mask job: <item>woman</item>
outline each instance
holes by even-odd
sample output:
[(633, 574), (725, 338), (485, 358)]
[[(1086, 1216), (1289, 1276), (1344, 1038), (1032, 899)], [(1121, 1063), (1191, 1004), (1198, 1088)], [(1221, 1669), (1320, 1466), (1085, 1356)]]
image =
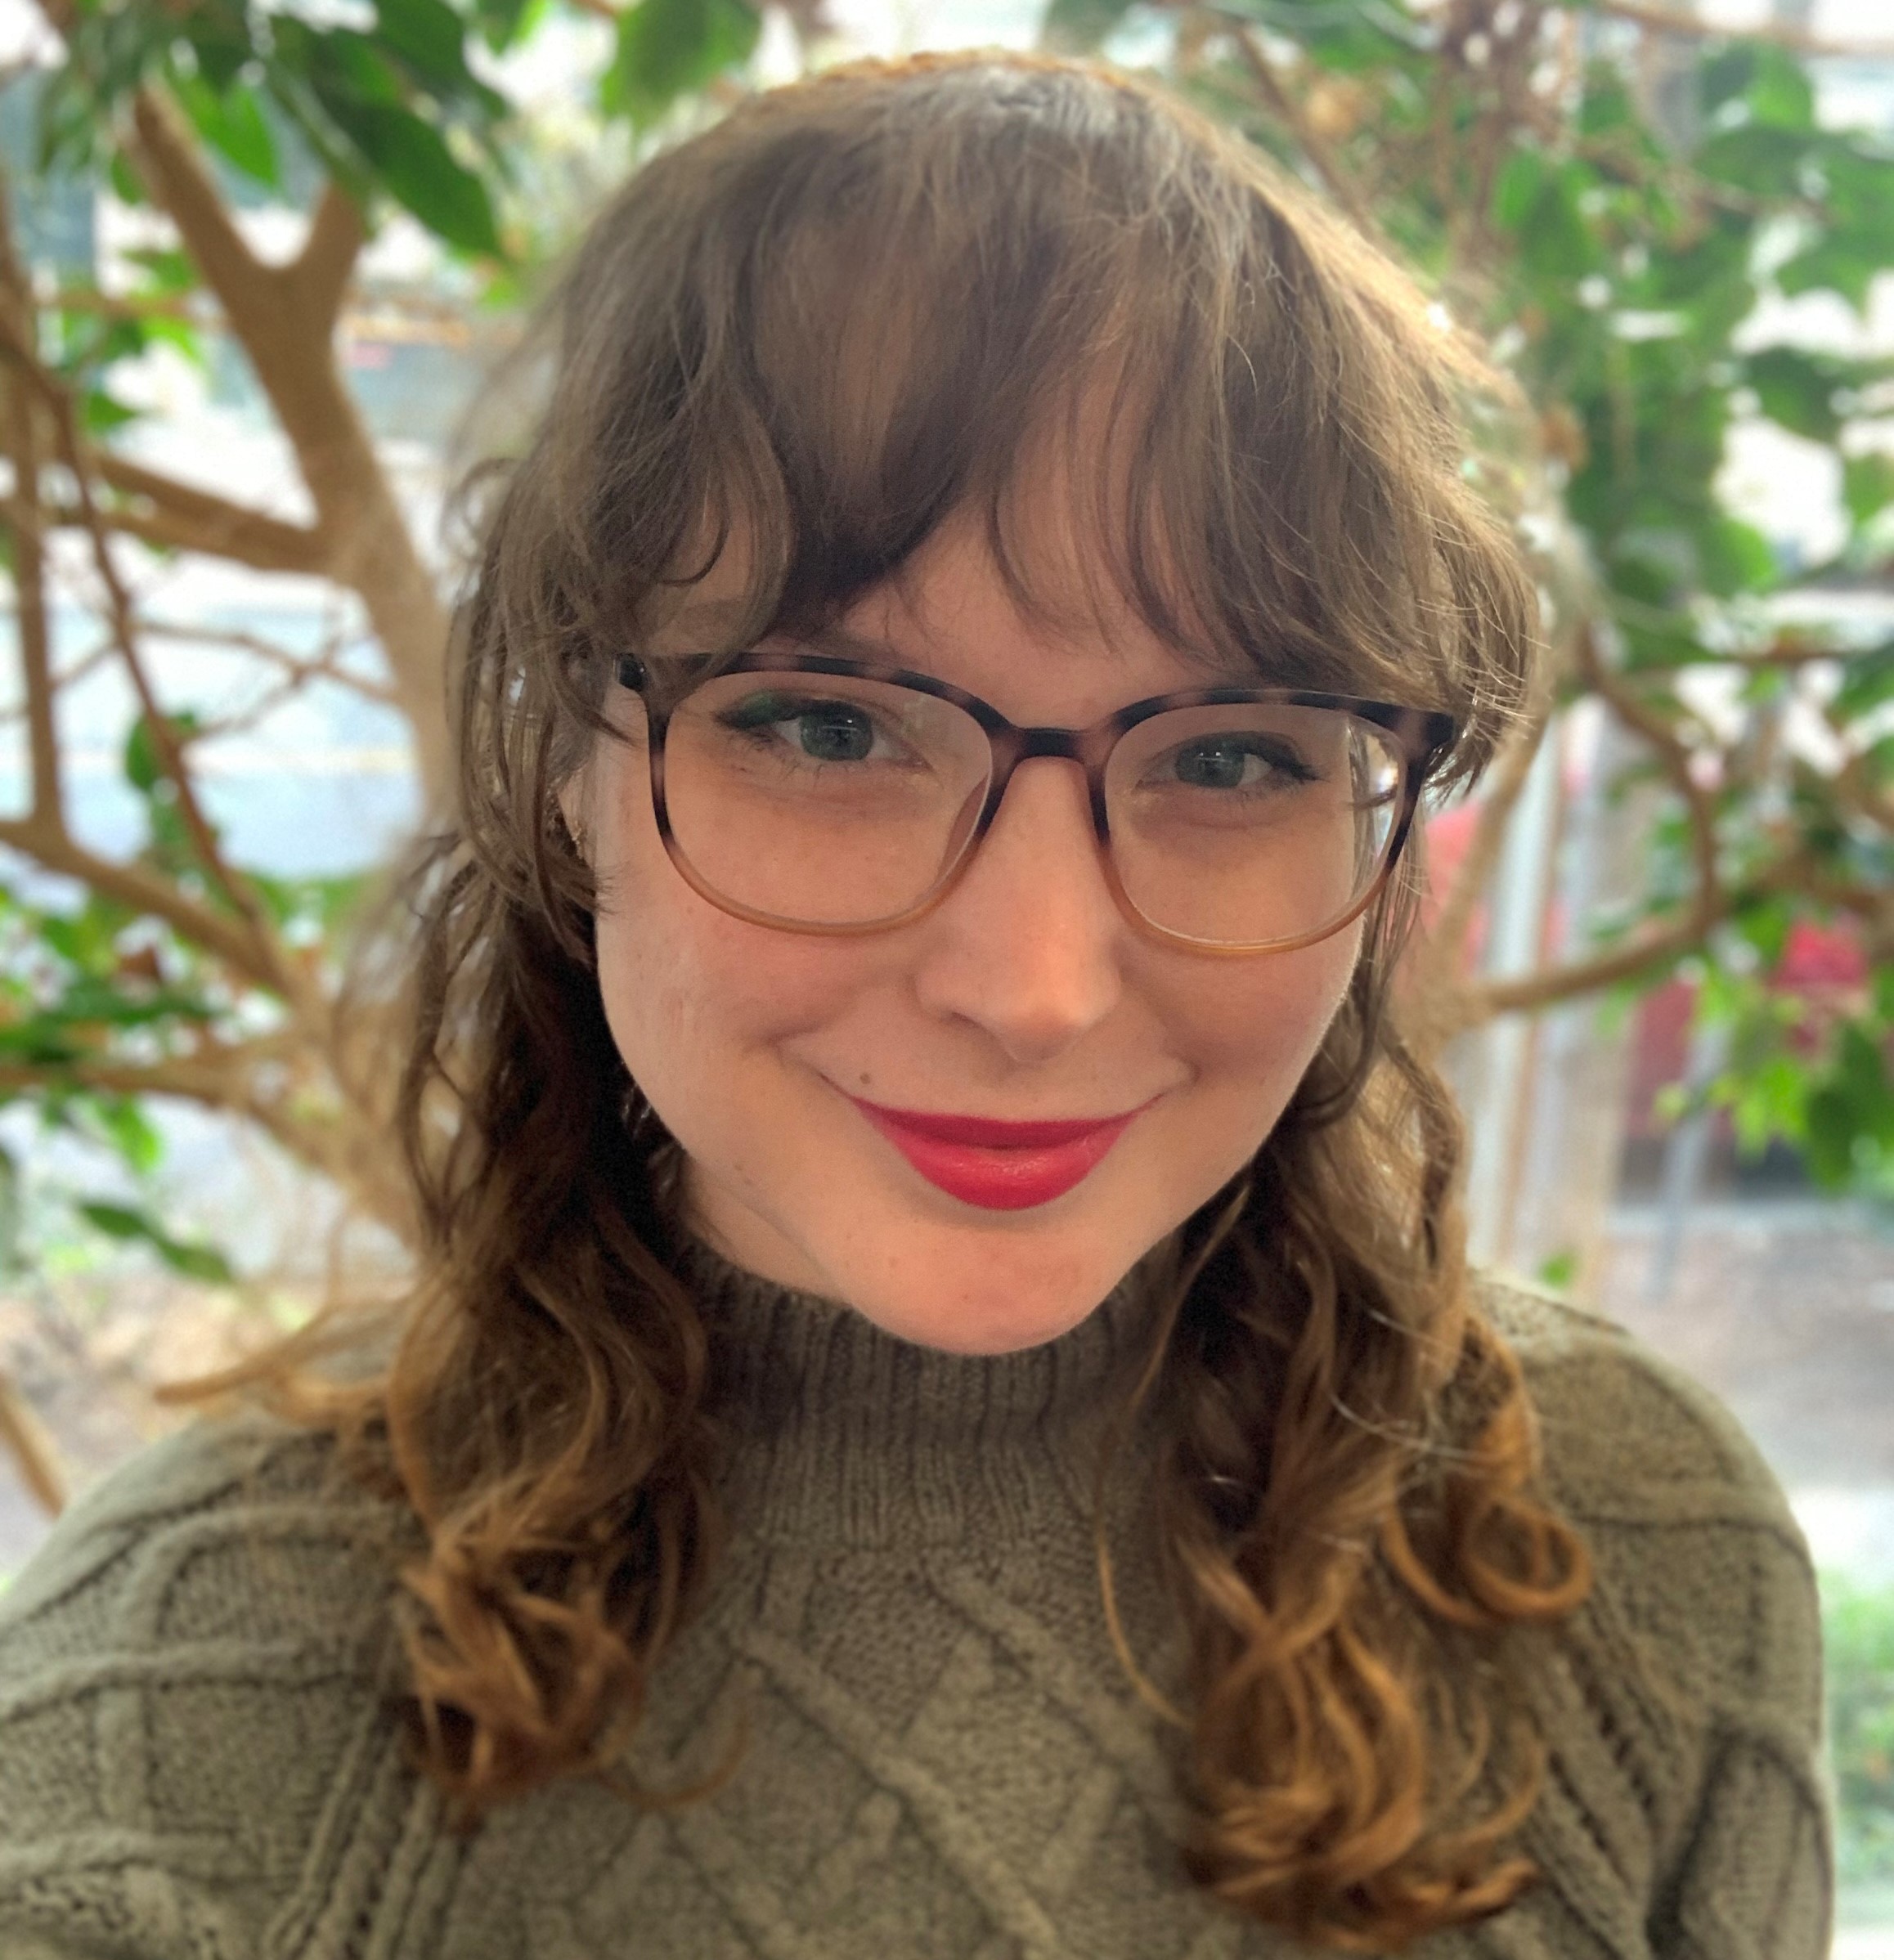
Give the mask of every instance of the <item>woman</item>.
[(0, 1647), (6, 1953), (51, 1956), (674, 1957), (1211, 1956), (1310, 1951), (1816, 1960), (1829, 1916), (1815, 1608), (1805, 1548), (1766, 1469), (1725, 1411), (1608, 1323), (1476, 1280), (1463, 1266), (1450, 1105), (1389, 1016), (1389, 982), (1419, 884), (1409, 831), (1421, 789), (1472, 777), (1529, 691), (1531, 591), (1506, 531), (1467, 487), (1450, 406), (1481, 375), (1402, 280), (1228, 138), (1140, 86), (1075, 66), (989, 56), (854, 68), (756, 101), (644, 169), (594, 226), (559, 292), (550, 402), (489, 513), (459, 648), (461, 814), (422, 877), (401, 1116), (424, 1248), (415, 1292), (375, 1340), (338, 1319), (244, 1372), (264, 1401), (153, 1448), (74, 1509), (14, 1590)]

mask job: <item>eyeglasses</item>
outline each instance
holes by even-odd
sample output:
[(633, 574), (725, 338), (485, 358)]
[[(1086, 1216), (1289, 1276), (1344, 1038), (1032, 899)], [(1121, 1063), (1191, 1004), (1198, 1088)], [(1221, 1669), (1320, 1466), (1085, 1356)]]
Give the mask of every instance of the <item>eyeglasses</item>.
[(1133, 926), (1163, 941), (1214, 953), (1281, 952), (1321, 940), (1358, 917), (1383, 886), (1410, 830), (1421, 787), (1458, 732), (1452, 715), (1315, 691), (1221, 687), (1173, 692), (1138, 701), (1084, 729), (1017, 727), (984, 700), (927, 675), (879, 663), (796, 653), (748, 652), (728, 659), (665, 661), (661, 677), (633, 655), (618, 659), (617, 680), (644, 700), (651, 792), (658, 829), (671, 860), (693, 890), (727, 914), (757, 924), (807, 934), (856, 935), (912, 922), (941, 901), (968, 867), (1022, 760), (1056, 757), (1083, 767), (1103, 869), (1115, 899)]

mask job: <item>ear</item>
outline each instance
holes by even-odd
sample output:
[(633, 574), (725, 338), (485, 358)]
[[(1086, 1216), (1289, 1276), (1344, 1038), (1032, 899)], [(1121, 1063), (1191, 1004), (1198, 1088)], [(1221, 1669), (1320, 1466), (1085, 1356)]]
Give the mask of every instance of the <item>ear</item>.
[(590, 867), (590, 841), (591, 833), (588, 820), (590, 770), (581, 765), (555, 793), (563, 820), (581, 859)]

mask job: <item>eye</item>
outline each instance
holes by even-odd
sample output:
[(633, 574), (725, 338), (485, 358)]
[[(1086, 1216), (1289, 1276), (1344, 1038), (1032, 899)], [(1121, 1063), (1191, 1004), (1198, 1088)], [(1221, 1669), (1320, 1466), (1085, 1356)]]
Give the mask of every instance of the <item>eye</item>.
[(1221, 791), (1261, 789), (1272, 785), (1287, 787), (1317, 780), (1317, 772), (1309, 768), (1290, 743), (1278, 738), (1244, 730), (1199, 738), (1172, 750), (1163, 773), (1188, 787)]
[(723, 710), (717, 719), (734, 731), (766, 739), (771, 736), (815, 761), (847, 762), (868, 760), (874, 752), (880, 732), (875, 717), (864, 706), (842, 699), (797, 697), (778, 692), (754, 694)]

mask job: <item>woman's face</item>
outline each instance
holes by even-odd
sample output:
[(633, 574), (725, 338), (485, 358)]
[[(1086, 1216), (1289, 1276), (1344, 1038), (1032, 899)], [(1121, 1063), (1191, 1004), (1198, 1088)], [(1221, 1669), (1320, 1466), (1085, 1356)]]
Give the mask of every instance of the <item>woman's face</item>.
[[(635, 740), (602, 742), (561, 801), (586, 843), (600, 890), (595, 941), (604, 1007), (623, 1061), (686, 1156), (685, 1188), (693, 1229), (734, 1263), (779, 1283), (842, 1300), (894, 1335), (945, 1350), (994, 1354), (1050, 1340), (1078, 1324), (1143, 1254), (1215, 1193), (1254, 1155), (1288, 1102), (1343, 998), (1361, 942), (1358, 923), (1298, 952), (1231, 958), (1197, 954), (1145, 938), (1119, 912), (1100, 866), (1080, 769), (1059, 759), (1023, 762), (974, 861), (942, 904), (911, 924), (864, 937), (812, 937), (740, 922), (699, 898), (668, 859), (653, 819), (641, 704), (615, 688), (613, 717)], [(1150, 694), (1203, 684), (1204, 675), (1124, 609), (1057, 635), (1021, 614), (972, 525), (940, 531), (900, 581), (862, 600), (842, 624), (885, 658), (981, 695), (1019, 725), (1084, 726)], [(1007, 1160), (953, 1144), (903, 1147), (861, 1106), (1020, 1124), (1133, 1115), (1087, 1174), (1045, 1201), (995, 1204)], [(656, 644), (657, 655), (706, 644), (720, 588), (715, 571)]]

